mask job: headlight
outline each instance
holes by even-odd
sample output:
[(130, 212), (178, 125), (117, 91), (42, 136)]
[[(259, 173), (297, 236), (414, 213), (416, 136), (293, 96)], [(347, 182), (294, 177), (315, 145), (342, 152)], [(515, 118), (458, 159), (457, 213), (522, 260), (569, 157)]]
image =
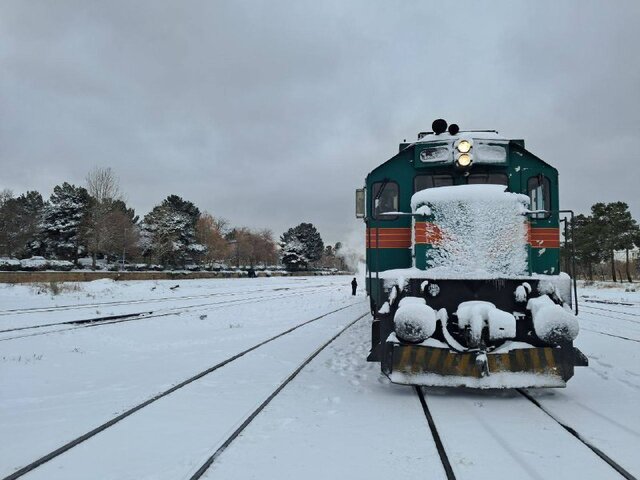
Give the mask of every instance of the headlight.
[(467, 167), (471, 165), (472, 159), (470, 155), (466, 153), (462, 153), (464, 154), (459, 155), (457, 159), (457, 164), (461, 167)]
[(468, 153), (472, 147), (471, 143), (467, 140), (460, 140), (457, 146), (457, 150), (461, 153)]

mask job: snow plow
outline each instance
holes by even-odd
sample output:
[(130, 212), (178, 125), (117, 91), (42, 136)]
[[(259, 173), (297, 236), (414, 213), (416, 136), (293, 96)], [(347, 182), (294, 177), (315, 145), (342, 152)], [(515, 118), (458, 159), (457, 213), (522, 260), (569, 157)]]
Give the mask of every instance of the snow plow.
[[(522, 280), (439, 280), (409, 279), (408, 284), (402, 292), (396, 284), (392, 290), (388, 313), (377, 314), (372, 326), (372, 349), (368, 360), (380, 361), (382, 371), (396, 384), (485, 388), (563, 387), (573, 375), (575, 366), (587, 365), (587, 358), (571, 344), (577, 333), (575, 318), (546, 294), (529, 299), (503, 296), (504, 291), (517, 291)], [(438, 285), (439, 293), (432, 298), (427, 285)], [(527, 283), (533, 289), (541, 288), (539, 280), (528, 279)], [(494, 300), (463, 300), (478, 297)], [(535, 306), (538, 302), (544, 304), (547, 308)], [(430, 302), (431, 306), (427, 305), (425, 290)], [(528, 307), (537, 308), (534, 315)]]
[[(524, 148), (524, 140), (507, 140), (490, 131), (462, 132), (453, 124), (445, 134), (446, 121), (435, 121), (432, 132), (419, 134), (418, 142), (400, 145), (400, 152), (367, 175), (366, 188), (356, 192), (356, 213), (367, 223), (367, 291), (370, 296), (372, 316), (372, 346), (367, 360), (381, 363), (381, 370), (395, 384), (484, 388), (564, 387), (577, 366), (587, 366), (587, 358), (572, 344), (578, 334), (576, 282), (560, 270), (560, 215), (571, 212), (558, 210), (557, 171)], [(565, 262), (565, 269), (572, 270), (571, 260)]]

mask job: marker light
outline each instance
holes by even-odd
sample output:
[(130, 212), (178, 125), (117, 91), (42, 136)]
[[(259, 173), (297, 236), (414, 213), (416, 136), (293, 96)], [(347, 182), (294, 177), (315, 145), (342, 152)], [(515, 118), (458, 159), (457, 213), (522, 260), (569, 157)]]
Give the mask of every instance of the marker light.
[(467, 167), (471, 165), (472, 159), (470, 155), (466, 153), (462, 153), (462, 154), (458, 156), (457, 161), (458, 166), (463, 167)]
[(470, 142), (467, 140), (462, 140), (458, 142), (457, 147), (456, 147), (459, 152), (464, 154), (469, 152), (470, 151), (472, 146)]

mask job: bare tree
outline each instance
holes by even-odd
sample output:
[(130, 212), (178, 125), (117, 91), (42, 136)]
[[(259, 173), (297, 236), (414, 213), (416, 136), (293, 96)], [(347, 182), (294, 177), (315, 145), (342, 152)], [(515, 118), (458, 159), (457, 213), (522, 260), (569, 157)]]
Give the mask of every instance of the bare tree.
[(230, 253), (230, 248), (229, 243), (225, 240), (224, 235), (226, 232), (228, 221), (221, 218), (217, 218), (206, 212), (200, 215), (196, 225), (196, 239), (198, 243), (204, 245), (207, 249), (203, 259), (208, 264), (225, 259)]
[(86, 175), (87, 190), (92, 197), (100, 203), (110, 201), (123, 200), (123, 196), (121, 192), (118, 179), (113, 171), (110, 167), (104, 168), (95, 167)]
[(88, 249), (92, 259), (92, 267), (95, 271), (97, 255), (109, 247), (115, 235), (113, 229), (117, 227), (112, 221), (112, 213), (117, 210), (118, 203), (123, 204), (123, 200), (118, 179), (112, 169), (108, 168), (95, 168), (90, 171), (86, 178), (87, 190), (91, 198), (86, 226), (84, 234)]
[(228, 242), (235, 246), (230, 250), (229, 260), (234, 263), (238, 267), (241, 265), (254, 267), (259, 264), (267, 265), (270, 263), (275, 263), (276, 257), (276, 247), (272, 232), (267, 229), (259, 231), (252, 230), (246, 227), (233, 228), (229, 233), (226, 238)]
[(135, 259), (139, 257), (140, 253), (139, 244), (140, 236), (139, 227), (135, 224), (136, 218), (132, 216), (132, 210), (124, 209), (115, 209), (108, 214), (106, 220), (110, 226), (108, 236), (105, 240), (104, 244), (106, 251), (115, 256), (119, 257), (123, 267), (126, 259)]

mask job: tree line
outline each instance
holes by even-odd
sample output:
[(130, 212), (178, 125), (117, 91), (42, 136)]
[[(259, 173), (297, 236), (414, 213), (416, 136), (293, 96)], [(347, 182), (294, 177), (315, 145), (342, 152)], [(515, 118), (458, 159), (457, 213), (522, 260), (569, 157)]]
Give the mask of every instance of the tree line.
[[(600, 279), (610, 279), (615, 282), (626, 277), (627, 281), (631, 282), (640, 275), (638, 259), (630, 257), (630, 253), (636, 247), (640, 247), (640, 229), (637, 222), (632, 216), (627, 204), (621, 201), (609, 203), (597, 203), (592, 206), (590, 215), (579, 214), (574, 218), (573, 227), (573, 241), (569, 235), (562, 251), (563, 257), (568, 260), (572, 248), (575, 248), (575, 257), (577, 270), (576, 275), (589, 280)], [(622, 260), (617, 259), (616, 252), (624, 254)]]
[(341, 244), (325, 245), (317, 229), (310, 223), (302, 223), (288, 230), (276, 241), (272, 232), (267, 229), (258, 230), (245, 227), (232, 227), (227, 220), (202, 211), (193, 203), (176, 195), (169, 195), (142, 218), (127, 204), (116, 176), (110, 168), (97, 168), (87, 174), (85, 186), (77, 186), (66, 182), (55, 186), (47, 201), (38, 191), (29, 191), (15, 197), (10, 190), (0, 191), (0, 257), (23, 259), (39, 256), (49, 259), (66, 260), (79, 267), (80, 260), (90, 258), (90, 264), (93, 269), (104, 263), (122, 267), (136, 263), (171, 268), (199, 267), (203, 268), (273, 266), (281, 263), (290, 270), (307, 269), (311, 267), (347, 269), (341, 253)]

